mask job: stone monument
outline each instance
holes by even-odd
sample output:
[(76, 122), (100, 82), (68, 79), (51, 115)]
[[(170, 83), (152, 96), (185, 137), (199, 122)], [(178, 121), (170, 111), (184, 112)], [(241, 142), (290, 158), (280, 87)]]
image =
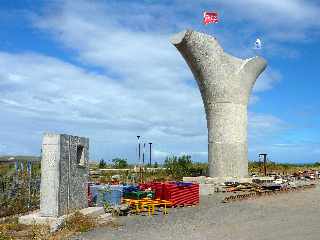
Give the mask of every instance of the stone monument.
[(89, 173), (89, 168), (88, 164), (89, 158), (89, 139), (84, 137), (72, 136), (64, 134), (56, 134), (48, 133), (43, 136), (42, 149), (41, 172), (40, 201), (40, 211), (19, 217), (19, 222), (23, 224), (49, 224), (52, 231), (56, 231), (64, 221), (66, 216), (78, 210), (85, 215), (94, 216), (98, 216), (105, 213), (103, 207), (94, 207), (88, 208), (87, 184)]
[(256, 80), (266, 67), (267, 63), (262, 57), (255, 57), (243, 60), (226, 53), (224, 51), (215, 38), (209, 35), (191, 30), (187, 30), (177, 34), (172, 37), (171, 42), (179, 51), (189, 66), (196, 80), (200, 90), (205, 109), (207, 122), (208, 134), (208, 151), (209, 177), (225, 178), (232, 177), (242, 178), (248, 176), (247, 139), (247, 106), (252, 88)]
[(40, 209), (41, 216), (56, 217), (67, 214), (77, 209), (82, 209), (88, 207), (87, 194), (87, 187), (89, 168), (88, 169), (89, 147), (89, 138), (73, 136), (62, 134), (56, 134), (46, 133), (43, 138), (42, 149), (41, 172)]

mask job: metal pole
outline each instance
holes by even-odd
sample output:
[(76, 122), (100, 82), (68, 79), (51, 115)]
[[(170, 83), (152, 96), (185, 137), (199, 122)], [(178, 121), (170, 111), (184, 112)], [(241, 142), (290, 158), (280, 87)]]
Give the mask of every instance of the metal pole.
[(141, 174), (142, 176), (141, 172), (141, 168), (140, 153), (140, 136), (137, 136), (138, 142), (138, 161), (139, 169), (140, 181), (141, 183)]
[(259, 155), (259, 159), (262, 155), (263, 159), (263, 166), (264, 176), (267, 176), (267, 168), (266, 164), (267, 158), (267, 154), (263, 153), (262, 153), (260, 154)]
[(144, 166), (145, 152), (145, 143), (143, 143), (143, 152), (142, 167), (142, 182), (144, 182), (144, 169), (145, 171)]
[(143, 143), (143, 164), (144, 166), (145, 154), (145, 145), (147, 144)]
[(31, 173), (31, 169), (32, 165), (31, 166), (31, 161), (28, 161), (27, 164), (27, 172), (29, 177), (28, 180), (29, 180), (28, 183), (28, 196), (29, 194), (28, 201), (28, 210), (30, 210), (31, 204), (31, 177), (32, 177)]
[(141, 157), (140, 148), (140, 136), (137, 136), (138, 140), (138, 152), (139, 164), (140, 162)]
[(267, 154), (265, 154), (264, 159), (264, 175), (267, 176), (267, 168), (266, 164), (267, 158)]
[(152, 154), (151, 147), (152, 143), (150, 141), (149, 146), (149, 162), (150, 168), (152, 163), (151, 160), (151, 152)]

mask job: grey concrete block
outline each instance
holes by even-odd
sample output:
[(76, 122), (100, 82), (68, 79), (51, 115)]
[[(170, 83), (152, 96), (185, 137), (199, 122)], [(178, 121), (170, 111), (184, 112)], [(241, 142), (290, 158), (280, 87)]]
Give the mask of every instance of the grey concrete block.
[(89, 138), (73, 136), (62, 134), (58, 134), (46, 133), (43, 138), (42, 150), (41, 171), (40, 209), (41, 216), (48, 217), (57, 217), (88, 207), (87, 194), (87, 186), (89, 171), (88, 163), (89, 157)]

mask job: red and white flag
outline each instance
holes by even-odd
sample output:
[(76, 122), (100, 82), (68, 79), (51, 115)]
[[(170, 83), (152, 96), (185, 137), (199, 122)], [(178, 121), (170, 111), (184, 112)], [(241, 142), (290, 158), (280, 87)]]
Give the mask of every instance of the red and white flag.
[(206, 10), (203, 14), (203, 23), (206, 25), (211, 23), (215, 23), (219, 22), (218, 17), (218, 13), (216, 12), (206, 12)]

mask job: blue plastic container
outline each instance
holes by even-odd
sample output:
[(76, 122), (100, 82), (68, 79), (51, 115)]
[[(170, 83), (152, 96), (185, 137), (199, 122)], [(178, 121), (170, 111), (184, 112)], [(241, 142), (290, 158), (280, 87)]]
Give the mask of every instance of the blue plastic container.
[(122, 185), (93, 185), (91, 186), (90, 187), (90, 193), (91, 191), (93, 201), (96, 206), (102, 206), (106, 203), (110, 204), (112, 206), (119, 205), (121, 204), (121, 200), (123, 187)]

